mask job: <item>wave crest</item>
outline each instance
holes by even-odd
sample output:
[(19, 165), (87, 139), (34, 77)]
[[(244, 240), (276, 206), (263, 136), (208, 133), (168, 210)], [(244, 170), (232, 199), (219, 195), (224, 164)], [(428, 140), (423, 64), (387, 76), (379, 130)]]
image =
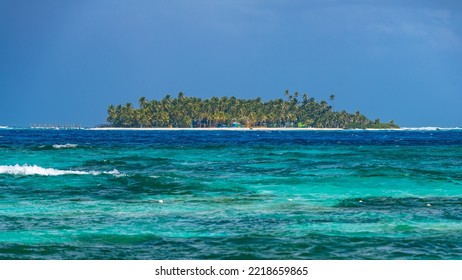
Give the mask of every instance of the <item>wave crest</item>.
[(72, 144), (69, 143), (65, 144), (56, 144), (52, 146), (52, 147), (56, 149), (71, 148), (75, 148), (79, 145), (75, 144)]
[(443, 131), (452, 130), (462, 130), (462, 128), (458, 127), (402, 127), (401, 130), (416, 131), (430, 131), (445, 130)]
[(28, 164), (22, 165), (22, 166), (18, 164), (14, 165), (0, 165), (0, 174), (4, 174), (26, 176), (35, 175), (46, 176), (50, 176), (73, 175), (94, 175), (107, 174), (116, 176), (120, 176), (119, 170), (115, 169), (111, 171), (104, 172), (94, 171), (89, 171), (67, 170), (62, 170), (51, 168), (45, 168), (40, 166), (34, 165), (26, 165)]

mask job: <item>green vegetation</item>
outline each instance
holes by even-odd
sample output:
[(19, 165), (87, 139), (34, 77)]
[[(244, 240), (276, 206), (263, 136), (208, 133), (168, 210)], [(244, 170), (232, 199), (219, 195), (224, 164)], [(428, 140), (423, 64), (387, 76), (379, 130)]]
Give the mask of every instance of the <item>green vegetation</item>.
[[(309, 98), (306, 93), (300, 97), (297, 91), (293, 95), (286, 90), (284, 100), (280, 98), (264, 102), (261, 98), (249, 99), (238, 99), (234, 97), (228, 97), (204, 99), (193, 97), (186, 97), (181, 91), (175, 99), (168, 95), (160, 100), (148, 100), (144, 97), (139, 98), (139, 109), (135, 109), (131, 103), (123, 105), (109, 105), (107, 121), (111, 127), (212, 127), (234, 126), (257, 127), (303, 127), (328, 128), (400, 128), (392, 122), (388, 123), (381, 123), (379, 119), (372, 121), (359, 112), (352, 114), (345, 111), (337, 112), (325, 101), (316, 102), (314, 98)], [(334, 101), (336, 95), (331, 95), (329, 100)]]

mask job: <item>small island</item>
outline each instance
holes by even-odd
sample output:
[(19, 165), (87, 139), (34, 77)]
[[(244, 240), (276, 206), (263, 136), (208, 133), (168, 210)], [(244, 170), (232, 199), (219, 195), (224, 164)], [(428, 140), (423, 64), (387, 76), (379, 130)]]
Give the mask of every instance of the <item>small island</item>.
[[(195, 97), (188, 97), (181, 91), (175, 99), (171, 95), (167, 95), (160, 100), (149, 100), (145, 97), (139, 97), (139, 108), (135, 108), (131, 103), (116, 106), (110, 105), (108, 109), (107, 123), (109, 127), (132, 128), (215, 128), (219, 127), (276, 128), (331, 128), (354, 129), (396, 129), (400, 127), (393, 122), (383, 123), (378, 119), (372, 121), (358, 111), (354, 113), (349, 113), (345, 111), (334, 111), (334, 107), (323, 100), (319, 102), (305, 94), (300, 96), (298, 92), (292, 94), (287, 90), (285, 94), (285, 99), (280, 98), (264, 102), (260, 97), (253, 99), (239, 99), (235, 97), (214, 97), (207, 99), (203, 99)], [(336, 95), (330, 95), (329, 99), (333, 103)]]

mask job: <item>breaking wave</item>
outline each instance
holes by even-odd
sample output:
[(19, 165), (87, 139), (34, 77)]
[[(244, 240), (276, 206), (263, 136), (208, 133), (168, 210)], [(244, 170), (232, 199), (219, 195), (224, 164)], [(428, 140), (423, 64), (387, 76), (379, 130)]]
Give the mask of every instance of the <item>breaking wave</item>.
[(26, 165), (28, 164), (22, 165), (17, 164), (15, 165), (0, 165), (0, 174), (4, 174), (26, 176), (32, 175), (49, 176), (74, 175), (93, 175), (108, 174), (116, 176), (120, 176), (121, 175), (118, 170), (114, 169), (115, 170), (105, 172), (93, 171), (64, 170), (55, 169), (53, 168), (45, 168), (40, 166), (34, 165)]
[(75, 148), (79, 145), (75, 144), (72, 144), (69, 143), (65, 144), (56, 144), (52, 146), (52, 147), (56, 149), (71, 148)]
[(401, 130), (416, 131), (429, 131), (446, 130), (462, 130), (462, 128), (458, 127), (402, 127)]

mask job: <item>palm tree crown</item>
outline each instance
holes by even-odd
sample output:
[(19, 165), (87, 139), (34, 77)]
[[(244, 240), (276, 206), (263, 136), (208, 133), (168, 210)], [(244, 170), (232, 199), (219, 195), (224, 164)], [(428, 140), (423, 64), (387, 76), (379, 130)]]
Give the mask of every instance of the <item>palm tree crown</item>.
[[(352, 114), (345, 111), (339, 112), (333, 111), (333, 106), (329, 106), (326, 101), (316, 102), (314, 98), (309, 98), (305, 92), (302, 96), (302, 100), (298, 99), (300, 95), (297, 91), (292, 95), (287, 89), (284, 94), (286, 99), (279, 99), (264, 101), (259, 97), (252, 99), (239, 99), (235, 97), (213, 97), (209, 99), (204, 99), (193, 97), (188, 97), (181, 91), (175, 99), (168, 94), (160, 100), (149, 100), (145, 97), (140, 97), (138, 101), (139, 109), (135, 109), (130, 102), (123, 105), (109, 105), (108, 110), (107, 122), (114, 127), (208, 127), (231, 126), (237, 123), (242, 126), (251, 127), (308, 127), (327, 128), (331, 127), (346, 128), (398, 128), (394, 122), (382, 123), (377, 119), (373, 122), (359, 112)], [(333, 102), (336, 96), (332, 94), (328, 98)]]

